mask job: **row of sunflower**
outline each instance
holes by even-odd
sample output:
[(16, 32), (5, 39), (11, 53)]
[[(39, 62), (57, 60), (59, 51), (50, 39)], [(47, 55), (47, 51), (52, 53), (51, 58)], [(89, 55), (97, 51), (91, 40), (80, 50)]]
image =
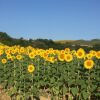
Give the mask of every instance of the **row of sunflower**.
[(81, 100), (89, 100), (93, 97), (99, 97), (100, 95), (99, 91), (100, 89), (100, 77), (99, 79), (100, 73), (99, 74), (100, 68), (100, 51), (96, 51), (92, 50), (87, 53), (81, 48), (76, 51), (75, 50), (71, 50), (68, 48), (63, 49), (65, 50), (55, 50), (51, 48), (47, 50), (39, 49), (31, 47), (32, 46), (27, 47), (13, 46), (14, 47), (4, 46), (0, 46), (0, 85), (2, 85), (5, 92), (9, 95), (16, 100), (21, 100), (23, 97), (23, 100), (27, 100), (29, 97), (33, 98), (38, 97), (42, 96), (41, 95), (49, 97), (53, 100), (74, 100), (72, 99)]

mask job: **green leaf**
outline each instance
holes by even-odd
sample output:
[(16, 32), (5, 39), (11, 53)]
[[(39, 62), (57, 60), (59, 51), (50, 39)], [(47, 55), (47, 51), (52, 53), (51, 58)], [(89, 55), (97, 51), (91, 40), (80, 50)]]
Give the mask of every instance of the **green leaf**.
[(85, 100), (87, 100), (88, 96), (89, 98), (89, 93), (88, 93), (84, 91), (83, 90), (82, 95)]
[(71, 91), (74, 96), (77, 95), (77, 94), (79, 90), (76, 86), (75, 88), (71, 88)]
[(66, 94), (68, 91), (68, 87), (67, 89), (64, 85), (63, 90), (63, 94)]

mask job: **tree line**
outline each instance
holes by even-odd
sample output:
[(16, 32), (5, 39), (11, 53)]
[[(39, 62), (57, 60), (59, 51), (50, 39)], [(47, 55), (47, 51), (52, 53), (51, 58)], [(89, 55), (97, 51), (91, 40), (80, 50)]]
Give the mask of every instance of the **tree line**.
[(87, 51), (92, 49), (96, 50), (100, 50), (100, 39), (94, 39), (89, 41), (83, 40), (77, 40), (73, 42), (69, 42), (67, 40), (67, 42), (65, 41), (64, 43), (56, 42), (50, 39), (34, 39), (36, 40), (32, 39), (27, 40), (23, 38), (22, 37), (18, 39), (14, 38), (13, 38), (6, 33), (4, 32), (0, 32), (0, 43), (4, 44), (9, 46), (18, 45), (25, 47), (27, 46), (31, 46), (35, 48), (40, 48), (45, 49), (52, 48), (57, 49), (61, 50), (59, 49), (69, 48), (77, 50), (79, 48), (83, 48)]

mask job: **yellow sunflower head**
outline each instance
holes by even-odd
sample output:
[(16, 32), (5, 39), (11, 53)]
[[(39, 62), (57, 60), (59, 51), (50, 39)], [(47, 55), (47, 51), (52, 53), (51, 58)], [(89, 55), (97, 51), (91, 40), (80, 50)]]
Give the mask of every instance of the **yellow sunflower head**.
[(100, 59), (100, 51), (97, 51), (96, 54), (96, 58), (99, 59)]
[(22, 59), (22, 55), (18, 55), (16, 56), (17, 60), (21, 60)]
[(94, 61), (92, 60), (87, 60), (84, 62), (84, 66), (86, 69), (90, 69), (93, 68), (94, 64)]
[(12, 58), (11, 54), (8, 54), (6, 55), (7, 59), (11, 59)]
[(28, 72), (32, 73), (35, 69), (35, 66), (31, 64), (32, 65), (28, 65)]
[(90, 50), (90, 54), (93, 54), (91, 55), (96, 56), (96, 51), (92, 50)]
[(66, 62), (70, 62), (74, 59), (73, 58), (72, 54), (66, 54), (65, 56), (65, 60)]
[(65, 58), (65, 54), (64, 53), (60, 53), (58, 56), (58, 58), (60, 61), (64, 61)]
[(0, 61), (4, 64), (8, 63), (6, 62), (8, 61), (4, 58)]
[(30, 52), (32, 53), (29, 53), (29, 58), (33, 59), (35, 56), (34, 52)]
[(52, 63), (53, 63), (58, 60), (53, 57), (48, 57), (47, 60), (48, 61)]
[(87, 59), (92, 59), (93, 55), (92, 53), (88, 53), (90, 54), (86, 54)]
[(0, 55), (1, 55), (5, 52), (3, 50), (0, 50)]
[(70, 53), (70, 48), (65, 48), (65, 52), (67, 53)]
[(19, 53), (23, 54), (25, 52), (25, 48), (23, 47), (22, 46), (19, 50)]
[(85, 53), (84, 49), (80, 48), (81, 49), (78, 49), (76, 54), (77, 58), (81, 59), (84, 58), (85, 54)]

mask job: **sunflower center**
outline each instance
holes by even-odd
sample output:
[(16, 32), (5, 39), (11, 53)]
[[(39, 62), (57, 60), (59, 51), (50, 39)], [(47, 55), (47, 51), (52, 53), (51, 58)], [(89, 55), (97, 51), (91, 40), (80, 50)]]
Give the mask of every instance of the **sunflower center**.
[(31, 67), (28, 69), (32, 70), (34, 68)]
[(87, 63), (88, 66), (91, 66), (91, 62), (89, 60)]
[(100, 53), (97, 53), (97, 56), (100, 57)]
[(79, 52), (78, 55), (81, 56), (82, 56), (82, 52)]
[(61, 54), (60, 57), (62, 60), (64, 58), (64, 54)]
[(70, 58), (70, 56), (67, 56), (68, 61)]

